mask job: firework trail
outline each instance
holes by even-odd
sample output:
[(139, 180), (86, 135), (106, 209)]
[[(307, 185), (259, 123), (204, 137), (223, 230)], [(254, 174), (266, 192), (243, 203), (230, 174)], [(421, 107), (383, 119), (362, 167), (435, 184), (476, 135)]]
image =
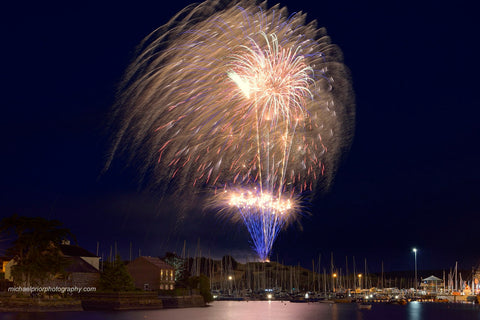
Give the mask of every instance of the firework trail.
[(286, 9), (278, 5), (268, 9), (265, 3), (259, 5), (251, 0), (222, 5), (217, 1), (207, 1), (198, 5), (185, 8), (170, 21), (147, 37), (140, 46), (138, 55), (127, 71), (115, 116), (121, 123), (111, 154), (125, 151), (141, 162), (144, 175), (154, 172), (153, 183), (186, 195), (205, 188), (214, 190), (211, 204), (231, 219), (243, 222), (250, 233), (255, 250), (262, 260), (268, 259), (274, 241), (280, 230), (296, 219), (301, 211), (301, 201), (316, 191), (318, 183), (327, 188), (335, 171), (338, 158), (350, 142), (354, 113), (353, 101), (348, 72), (342, 62), (342, 56), (338, 46), (332, 45), (324, 29), (317, 29), (315, 22), (305, 24), (306, 15), (301, 13), (288, 15)]

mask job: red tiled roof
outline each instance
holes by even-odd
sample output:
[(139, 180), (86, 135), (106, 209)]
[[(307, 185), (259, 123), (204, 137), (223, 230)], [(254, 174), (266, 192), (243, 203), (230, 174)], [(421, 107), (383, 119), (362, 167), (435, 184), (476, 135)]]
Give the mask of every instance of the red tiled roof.
[(142, 256), (136, 259), (143, 259), (154, 265), (160, 269), (173, 269), (174, 271), (174, 267), (162, 260), (156, 257)]

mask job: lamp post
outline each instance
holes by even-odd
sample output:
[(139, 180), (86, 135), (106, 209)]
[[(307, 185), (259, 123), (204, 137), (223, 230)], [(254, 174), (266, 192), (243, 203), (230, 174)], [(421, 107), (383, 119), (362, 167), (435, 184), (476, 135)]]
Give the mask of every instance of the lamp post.
[(232, 282), (233, 278), (230, 274), (228, 277), (229, 282), (228, 280), (229, 284), (229, 294), (232, 294), (233, 289)]
[(362, 283), (361, 282), (362, 278), (362, 274), (358, 274), (359, 282), (360, 291), (362, 288)]
[(415, 293), (417, 290), (417, 249), (415, 248), (413, 248), (414, 255), (415, 261)]
[(336, 282), (337, 274), (335, 273), (333, 273), (333, 279), (332, 277), (333, 287), (333, 292), (336, 292)]

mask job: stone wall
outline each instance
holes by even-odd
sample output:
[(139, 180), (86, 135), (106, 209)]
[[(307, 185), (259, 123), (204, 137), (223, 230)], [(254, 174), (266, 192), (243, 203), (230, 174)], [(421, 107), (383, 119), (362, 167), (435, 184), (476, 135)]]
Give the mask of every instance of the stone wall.
[(205, 303), (203, 297), (199, 295), (185, 296), (176, 297), (172, 296), (164, 297), (158, 297), (157, 293), (139, 292), (133, 293), (101, 293), (87, 294), (79, 296), (82, 302), (82, 306), (84, 310), (124, 310), (147, 309), (178, 308), (200, 307), (204, 307)]
[(193, 295), (191, 296), (168, 297), (162, 297), (163, 303), (164, 308), (180, 308), (199, 307), (203, 307), (206, 305), (202, 296), (198, 295)]
[(159, 309), (163, 308), (163, 301), (154, 293), (148, 293), (141, 292), (137, 293), (98, 293), (81, 295), (79, 296), (84, 310), (124, 310), (147, 309)]

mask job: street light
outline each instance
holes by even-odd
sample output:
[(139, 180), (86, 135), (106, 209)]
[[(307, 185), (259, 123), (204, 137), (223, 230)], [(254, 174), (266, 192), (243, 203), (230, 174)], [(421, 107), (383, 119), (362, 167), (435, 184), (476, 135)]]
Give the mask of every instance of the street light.
[(333, 285), (333, 292), (336, 292), (336, 280), (337, 274), (335, 273), (333, 273), (333, 279), (332, 277)]
[(228, 277), (229, 282), (228, 280), (229, 284), (229, 294), (232, 294), (233, 288), (232, 282), (233, 278), (230, 274)]
[(415, 293), (417, 290), (417, 250), (418, 249), (414, 248), (413, 249), (415, 260)]

